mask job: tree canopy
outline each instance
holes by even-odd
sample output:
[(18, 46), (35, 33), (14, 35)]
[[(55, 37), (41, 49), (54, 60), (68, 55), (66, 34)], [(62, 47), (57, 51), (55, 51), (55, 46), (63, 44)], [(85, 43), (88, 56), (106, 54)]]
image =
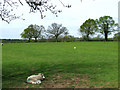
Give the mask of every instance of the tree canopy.
[(67, 28), (62, 26), (62, 24), (52, 23), (51, 26), (48, 26), (47, 33), (53, 36), (53, 38), (54, 36), (57, 42), (58, 40), (58, 38), (60, 35), (68, 33), (68, 32)]
[(44, 31), (45, 31), (45, 29), (43, 25), (37, 26), (39, 25), (32, 25), (32, 24), (27, 27), (29, 28), (23, 29), (25, 30), (21, 33), (21, 37), (24, 38), (28, 38), (29, 39), (29, 43), (31, 39), (34, 38), (35, 38), (35, 42), (37, 42), (37, 38), (39, 38), (43, 35), (40, 34)]
[(41, 33), (45, 31), (45, 29), (43, 25), (37, 26), (39, 25), (33, 25), (34, 32), (33, 33), (33, 39), (34, 37), (36, 42), (37, 42), (37, 38), (41, 38), (43, 36), (40, 34), (43, 34)]
[(29, 39), (29, 43), (30, 41), (33, 36), (34, 29), (32, 27), (31, 29), (32, 25), (31, 24), (28, 28), (24, 29), (25, 30), (21, 33), (21, 37), (24, 38), (28, 38)]
[(115, 24), (115, 22), (111, 16), (102, 16), (104, 17), (99, 17), (101, 18), (97, 19), (98, 26), (100, 33), (104, 35), (105, 37), (105, 41), (109, 40), (108, 39), (108, 35), (112, 34), (110, 33), (116, 30), (113, 28), (118, 24)]
[(97, 25), (95, 20), (93, 19), (89, 19), (85, 21), (80, 27), (80, 31), (83, 37), (85, 37), (88, 41), (89, 39), (89, 35), (93, 35), (95, 32), (96, 30), (97, 32)]

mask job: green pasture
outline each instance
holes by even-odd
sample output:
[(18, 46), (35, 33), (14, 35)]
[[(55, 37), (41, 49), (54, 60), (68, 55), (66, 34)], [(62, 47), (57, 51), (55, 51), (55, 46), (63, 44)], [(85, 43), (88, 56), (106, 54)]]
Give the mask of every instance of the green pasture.
[[(2, 82), (3, 88), (55, 88), (117, 88), (118, 86), (118, 42), (62, 42), (56, 43), (58, 42), (50, 43), (46, 43), (48, 42), (44, 43), (5, 43), (3, 47), (2, 48)], [(33, 74), (39, 74), (37, 73), (42, 73), (45, 75), (46, 79), (39, 85), (33, 85), (25, 83), (27, 77)], [(75, 50), (74, 47), (78, 47)]]

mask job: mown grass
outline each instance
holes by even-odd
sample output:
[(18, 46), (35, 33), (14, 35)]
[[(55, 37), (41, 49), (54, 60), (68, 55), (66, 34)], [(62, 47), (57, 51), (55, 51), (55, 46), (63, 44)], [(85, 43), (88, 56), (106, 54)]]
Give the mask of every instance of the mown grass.
[[(61, 87), (66, 88), (64, 87), (87, 88), (117, 88), (118, 86), (118, 43), (116, 42), (68, 42), (64, 43), (60, 42), (62, 43), (5, 43), (3, 47), (2, 48), (2, 70), (3, 88), (19, 88), (17, 87), (25, 88), (38, 87), (36, 88), (43, 87), (41, 88), (52, 87)], [(27, 77), (33, 74), (39, 74), (37, 73), (42, 73), (45, 75), (46, 79), (40, 85), (36, 85), (26, 84), (25, 82)], [(74, 45), (78, 49), (73, 49)]]

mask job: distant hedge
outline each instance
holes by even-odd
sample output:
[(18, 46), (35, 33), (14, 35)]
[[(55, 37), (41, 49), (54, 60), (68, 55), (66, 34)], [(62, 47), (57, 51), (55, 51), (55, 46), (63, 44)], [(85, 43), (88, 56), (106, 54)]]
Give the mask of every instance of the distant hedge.
[[(1, 40), (2, 40), (3, 43), (29, 43), (28, 40), (19, 39), (0, 39)], [(76, 42), (85, 41), (87, 40), (83, 39), (79, 38), (80, 39), (76, 38), (78, 39), (71, 39), (73, 40), (69, 39), (64, 41), (62, 39), (58, 39), (58, 42)], [(38, 42), (56, 42), (56, 40), (54, 39), (39, 39)], [(102, 39), (90, 38), (88, 41), (105, 41), (105, 39)], [(112, 38), (108, 38), (108, 41), (119, 41), (117, 40)], [(31, 40), (30, 42), (35, 42), (35, 40)]]

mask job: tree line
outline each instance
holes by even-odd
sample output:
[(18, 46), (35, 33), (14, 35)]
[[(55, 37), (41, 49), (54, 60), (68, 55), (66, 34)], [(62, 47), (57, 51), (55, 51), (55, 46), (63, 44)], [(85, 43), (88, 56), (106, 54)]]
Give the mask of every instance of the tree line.
[[(82, 39), (83, 38), (88, 41), (89, 41), (90, 36), (94, 35), (98, 33), (101, 33), (102, 36), (103, 34), (105, 38), (103, 39), (106, 41), (108, 41), (108, 35), (109, 35), (113, 32), (117, 31), (118, 33), (119, 28), (117, 23), (115, 23), (115, 22), (111, 16), (102, 16), (104, 17), (100, 17), (99, 19), (93, 20), (95, 19), (90, 19), (90, 18), (87, 20), (80, 26), (79, 31), (82, 35)], [(29, 43), (33, 37), (35, 40), (36, 43), (39, 37), (41, 39), (44, 38), (49, 38), (47, 39), (53, 38), (57, 41), (55, 42), (58, 42), (58, 38), (61, 37), (63, 38), (63, 41), (67, 41), (65, 40), (71, 37), (70, 36), (73, 38), (71, 35), (69, 35), (68, 29), (66, 27), (62, 26), (62, 24), (53, 23), (49, 26), (48, 27), (46, 31), (45, 28), (43, 25), (38, 26), (40, 25), (32, 25), (32, 24), (30, 25), (25, 29), (24, 30), (21, 34), (21, 37), (24, 38), (28, 39)], [(119, 37), (119, 34), (117, 33), (116, 32), (115, 37)]]

